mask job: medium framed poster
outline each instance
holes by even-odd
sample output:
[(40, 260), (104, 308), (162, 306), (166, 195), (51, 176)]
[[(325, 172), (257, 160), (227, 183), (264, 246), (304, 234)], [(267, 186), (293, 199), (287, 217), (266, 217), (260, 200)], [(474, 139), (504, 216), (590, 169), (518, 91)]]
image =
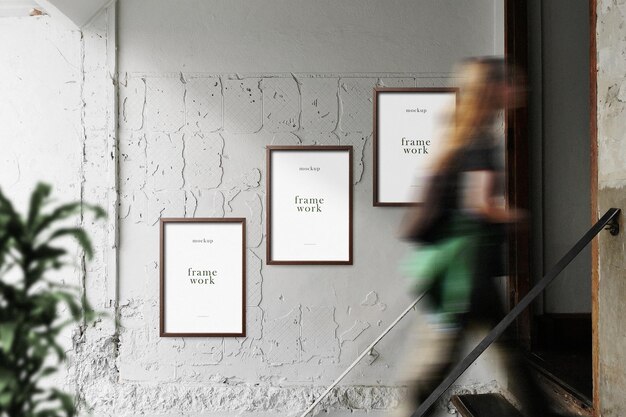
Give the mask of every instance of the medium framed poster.
[(245, 286), (246, 262), (246, 223), (244, 218), (162, 218), (160, 224), (160, 337), (238, 337), (245, 336), (246, 329)]
[(336, 265), (352, 265), (352, 146), (267, 146), (267, 222), (267, 263), (274, 265), (321, 264)]
[(446, 117), (452, 117), (458, 96), (458, 88), (382, 88), (374, 88), (374, 119), (373, 132), (374, 166), (373, 173), (374, 177), (373, 206), (405, 206), (419, 204), (420, 197), (423, 193), (429, 168), (433, 161), (433, 156), (437, 154), (440, 141), (440, 128)]

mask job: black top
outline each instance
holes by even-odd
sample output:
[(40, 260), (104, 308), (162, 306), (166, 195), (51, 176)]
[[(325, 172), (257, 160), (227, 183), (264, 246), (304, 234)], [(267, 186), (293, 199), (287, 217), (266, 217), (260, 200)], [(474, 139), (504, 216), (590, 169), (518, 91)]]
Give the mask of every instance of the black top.
[(473, 171), (489, 171), (500, 172), (496, 163), (497, 149), (493, 136), (488, 133), (484, 133), (464, 149), (458, 152), (445, 171), (438, 173), (431, 178), (427, 186), (424, 200), (421, 208), (410, 211), (404, 234), (406, 238), (418, 243), (433, 243), (447, 236), (446, 226), (451, 218), (463, 210), (461, 206), (462, 184), (464, 174)]
[[(441, 239), (450, 237), (450, 233), (460, 233), (459, 230), (449, 230), (450, 220), (460, 213), (473, 215), (463, 210), (461, 201), (464, 174), (473, 171), (484, 171), (501, 172), (497, 162), (498, 148), (492, 135), (487, 133), (475, 140), (464, 149), (459, 152), (446, 171), (433, 177), (428, 187), (424, 204), (418, 213), (417, 231), (412, 237), (421, 243), (435, 243)], [(477, 252), (476, 267), (473, 273), (469, 316), (495, 322), (504, 314), (496, 284), (494, 278), (506, 274), (503, 261), (505, 234), (502, 225), (491, 223), (476, 216), (476, 221), (482, 225), (481, 238)], [(431, 297), (438, 298), (436, 284), (431, 293)]]
[(435, 242), (441, 238), (447, 237), (445, 226), (453, 216), (463, 211), (461, 198), (463, 194), (463, 177), (465, 173), (473, 171), (498, 171), (496, 160), (497, 148), (492, 135), (486, 134), (476, 139), (458, 153), (445, 172), (440, 172), (432, 178), (427, 191), (425, 201), (420, 216), (436, 215), (438, 217), (432, 220), (420, 239), (423, 242)]
[[(482, 222), (483, 235), (480, 241), (480, 247), (477, 252), (476, 268), (473, 272), (472, 287), (469, 316), (495, 322), (499, 321), (504, 316), (504, 308), (495, 278), (505, 275), (504, 257), (505, 241), (506, 234), (503, 225), (491, 223), (480, 219), (476, 219)], [(461, 181), (463, 173), (474, 171), (491, 171), (498, 174), (501, 170), (496, 160), (498, 149), (492, 135), (486, 134), (475, 141), (463, 152), (459, 154), (453, 193), (455, 200), (454, 209), (460, 209)]]

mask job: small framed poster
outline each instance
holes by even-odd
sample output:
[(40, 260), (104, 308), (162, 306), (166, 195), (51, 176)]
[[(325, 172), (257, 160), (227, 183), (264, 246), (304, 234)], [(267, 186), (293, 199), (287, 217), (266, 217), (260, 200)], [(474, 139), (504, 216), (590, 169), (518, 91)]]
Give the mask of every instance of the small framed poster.
[(352, 265), (352, 146), (267, 146), (267, 264), (279, 265), (318, 264), (343, 265)]
[(373, 136), (374, 160), (373, 179), (374, 185), (373, 202), (374, 206), (405, 206), (419, 204), (420, 197), (423, 193), (427, 175), (433, 161), (433, 156), (437, 154), (440, 141), (440, 127), (447, 116), (452, 118), (458, 95), (458, 88), (382, 88), (374, 88), (374, 117)]
[(245, 318), (246, 229), (245, 218), (162, 218), (160, 224), (160, 337), (238, 337), (245, 336), (246, 327)]

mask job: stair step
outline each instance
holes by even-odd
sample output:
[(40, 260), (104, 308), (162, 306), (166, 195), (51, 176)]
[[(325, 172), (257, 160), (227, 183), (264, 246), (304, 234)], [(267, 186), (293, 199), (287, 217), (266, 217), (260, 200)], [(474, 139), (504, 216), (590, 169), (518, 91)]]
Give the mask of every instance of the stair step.
[(490, 393), (488, 394), (478, 394), (456, 395), (452, 397), (452, 403), (462, 417), (489, 417), (493, 416), (504, 417), (523, 417), (521, 413), (503, 396), (497, 393)]
[(572, 415), (586, 417), (592, 417), (593, 413), (593, 408), (592, 401), (550, 371), (543, 360), (535, 355), (530, 355), (528, 359), (535, 373), (537, 380), (542, 387), (553, 407), (557, 412), (563, 415)]

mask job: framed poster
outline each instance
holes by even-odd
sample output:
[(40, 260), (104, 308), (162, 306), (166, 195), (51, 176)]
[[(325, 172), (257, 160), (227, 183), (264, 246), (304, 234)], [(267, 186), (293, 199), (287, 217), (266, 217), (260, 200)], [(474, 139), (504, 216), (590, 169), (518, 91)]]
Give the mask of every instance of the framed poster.
[(275, 265), (321, 264), (342, 265), (352, 265), (352, 146), (267, 146), (267, 263)]
[(160, 223), (160, 337), (198, 337), (202, 336), (229, 337), (245, 336), (245, 310), (246, 234), (244, 218), (163, 218)]
[(408, 206), (419, 202), (420, 197), (423, 193), (426, 177), (434, 156), (438, 151), (440, 128), (446, 117), (452, 117), (458, 95), (458, 88), (374, 88), (374, 128), (373, 132), (374, 164), (374, 177), (373, 206)]

